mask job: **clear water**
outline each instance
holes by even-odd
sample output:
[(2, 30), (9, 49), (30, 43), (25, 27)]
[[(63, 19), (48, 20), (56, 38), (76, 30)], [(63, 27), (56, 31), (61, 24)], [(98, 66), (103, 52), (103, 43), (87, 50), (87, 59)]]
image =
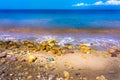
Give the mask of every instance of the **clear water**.
[[(19, 30), (19, 27), (28, 27), (51, 28), (85, 28), (83, 29), (90, 28), (109, 28), (107, 29), (111, 28), (113, 29), (120, 28), (120, 11), (114, 10), (0, 10), (0, 27), (18, 27)], [(109, 46), (116, 45), (120, 47), (120, 38), (119, 34), (117, 35), (115, 35), (110, 32), (110, 34), (102, 35), (104, 34), (92, 34), (92, 35), (87, 33), (83, 34), (79, 33), (73, 34), (74, 33), (66, 34), (53, 35), (51, 34), (32, 34), (34, 33), (29, 34), (25, 33), (27, 34), (18, 33), (10, 32), (1, 31), (3, 32), (0, 32), (0, 40), (27, 40), (25, 39), (31, 40), (35, 40), (39, 42), (44, 41), (42, 40), (54, 39), (59, 42), (60, 45), (62, 45), (65, 43), (70, 43), (74, 45), (76, 45), (80, 44), (80, 42), (94, 43), (98, 45), (99, 46), (103, 43), (105, 43), (105, 47), (102, 47), (102, 49), (105, 49), (109, 47)]]
[(31, 27), (54, 28), (120, 28), (120, 11), (116, 10), (0, 10), (0, 26), (7, 26), (22, 27), (20, 26), (29, 27), (27, 26)]

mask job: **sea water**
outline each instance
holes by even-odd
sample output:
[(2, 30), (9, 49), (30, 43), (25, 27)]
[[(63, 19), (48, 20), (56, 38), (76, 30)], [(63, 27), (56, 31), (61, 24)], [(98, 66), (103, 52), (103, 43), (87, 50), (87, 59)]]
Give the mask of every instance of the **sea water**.
[[(95, 28), (96, 30), (99, 29), (103, 28), (108, 29), (119, 29), (120, 27), (120, 11), (118, 10), (0, 10), (0, 27), (13, 27), (11, 28), (17, 27), (18, 30), (20, 28), (18, 27), (30, 28), (28, 27), (37, 28), (35, 27), (40, 28), (63, 28), (67, 30), (67, 28), (81, 29), (85, 29), (89, 28), (90, 29)], [(77, 45), (81, 43), (81, 42), (94, 43), (98, 45), (99, 47), (101, 44), (102, 43), (106, 43), (105, 48), (104, 47), (101, 49), (105, 49), (108, 48), (110, 46), (116, 45), (120, 47), (120, 38), (119, 34), (117, 35), (112, 34), (109, 32), (110, 34), (92, 34), (92, 35), (87, 33), (83, 34), (79, 33), (73, 34), (74, 33), (64, 34), (58, 34), (60, 35), (54, 34), (39, 34), (29, 33), (31, 34), (23, 33), (18, 33), (1, 31), (0, 34), (0, 40), (35, 40), (39, 42), (43, 41), (44, 40), (52, 39), (56, 40), (59, 44), (59, 45), (63, 45), (65, 43), (69, 43), (75, 45)]]
[(120, 11), (118, 10), (0, 10), (0, 26), (7, 26), (22, 27), (20, 26), (27, 27), (32, 27), (49, 28), (120, 28)]

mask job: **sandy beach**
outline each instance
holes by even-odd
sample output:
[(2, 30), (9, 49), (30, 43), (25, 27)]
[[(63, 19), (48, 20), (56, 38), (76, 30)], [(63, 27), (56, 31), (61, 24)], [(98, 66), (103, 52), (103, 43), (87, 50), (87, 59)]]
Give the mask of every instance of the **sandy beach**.
[[(47, 76), (52, 75), (53, 75), (58, 78), (54, 79), (50, 79), (50, 80), (61, 80), (60, 78), (64, 78), (64, 76), (63, 72), (66, 71), (69, 73), (69, 79), (67, 80), (97, 80), (96, 78), (99, 76), (103, 75), (106, 79), (97, 79), (100, 80), (118, 80), (120, 79), (119, 74), (120, 76), (120, 59), (119, 61), (120, 56), (113, 58), (115, 57), (110, 57), (110, 55), (105, 56), (106, 53), (105, 52), (101, 52), (99, 51), (98, 53), (88, 54), (81, 54), (78, 52), (72, 53), (68, 53), (62, 56), (58, 56), (51, 54), (43, 52), (31, 53), (31, 55), (35, 55), (37, 58), (36, 62), (30, 63), (27, 61), (27, 54), (25, 55), (13, 54), (9, 54), (12, 55), (18, 59), (17, 61), (11, 60), (0, 59), (0, 62), (4, 69), (3, 69), (6, 75), (1, 75), (1, 78), (4, 79), (21, 80), (49, 80), (50, 77)], [(54, 61), (49, 62), (49, 61), (45, 60), (48, 58), (54, 58)], [(83, 78), (87, 78), (88, 79), (83, 79)]]
[[(120, 59), (119, 51), (119, 47), (114, 47), (117, 45), (113, 45), (113, 48), (110, 46), (106, 48), (107, 50), (101, 50), (100, 51), (98, 46), (94, 45), (94, 42), (89, 45), (86, 43), (82, 43), (75, 46), (73, 45), (68, 45), (63, 47), (54, 42), (54, 40), (48, 40), (46, 45), (46, 41), (42, 43), (39, 44), (33, 41), (25, 40), (27, 41), (15, 42), (10, 40), (6, 41), (1, 41), (0, 46), (0, 79), (3, 80), (52, 80), (120, 80), (120, 62), (119, 57)], [(1, 32), (20, 33), (28, 34), (32, 33), (37, 34), (60, 34), (64, 33), (66, 34), (73, 33), (71, 34), (77, 33), (81, 33), (81, 34), (85, 33), (90, 35), (93, 34), (97, 34), (104, 35), (109, 34), (120, 35), (119, 30), (113, 29), (108, 29), (110, 30), (105, 29), (101, 30), (102, 29), (97, 30), (93, 29), (94, 30), (86, 29), (52, 29), (54, 30), (35, 28), (25, 28), (27, 29), (22, 28), (16, 29), (18, 28), (1, 28), (0, 30)], [(98, 47), (97, 49), (91, 47), (91, 46), (96, 47)], [(110, 51), (109, 50), (108, 51), (109, 47)], [(42, 48), (45, 47), (44, 49)], [(57, 52), (55, 51), (58, 50)]]

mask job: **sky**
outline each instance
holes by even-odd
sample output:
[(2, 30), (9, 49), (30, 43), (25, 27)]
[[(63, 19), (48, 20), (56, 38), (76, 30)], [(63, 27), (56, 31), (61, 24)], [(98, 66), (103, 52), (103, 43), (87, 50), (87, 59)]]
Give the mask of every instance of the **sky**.
[(120, 0), (0, 0), (0, 9), (120, 9)]

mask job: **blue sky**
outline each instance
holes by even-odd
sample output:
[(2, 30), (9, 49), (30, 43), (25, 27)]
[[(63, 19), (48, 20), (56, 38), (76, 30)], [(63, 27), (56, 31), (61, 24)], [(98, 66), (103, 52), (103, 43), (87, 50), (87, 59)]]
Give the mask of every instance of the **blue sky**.
[(0, 9), (120, 9), (120, 0), (0, 0)]

